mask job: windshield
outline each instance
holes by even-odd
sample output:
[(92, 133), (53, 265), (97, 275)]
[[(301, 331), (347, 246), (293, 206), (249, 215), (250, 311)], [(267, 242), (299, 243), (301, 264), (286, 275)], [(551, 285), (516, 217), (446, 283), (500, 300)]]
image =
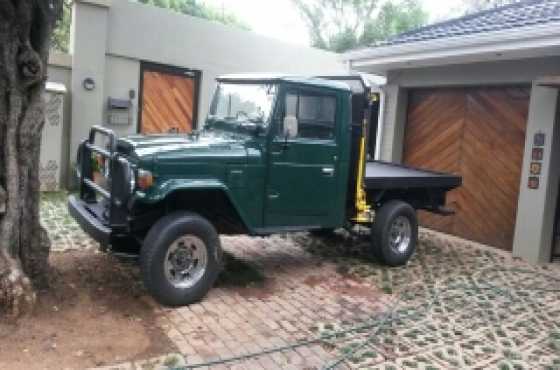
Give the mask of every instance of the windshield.
[(212, 105), (210, 109), (209, 120), (214, 121), (222, 121), (243, 124), (247, 123), (262, 126), (268, 125), (273, 105), (273, 101), (276, 95), (277, 85), (271, 84), (246, 84), (220, 83), (217, 88)]

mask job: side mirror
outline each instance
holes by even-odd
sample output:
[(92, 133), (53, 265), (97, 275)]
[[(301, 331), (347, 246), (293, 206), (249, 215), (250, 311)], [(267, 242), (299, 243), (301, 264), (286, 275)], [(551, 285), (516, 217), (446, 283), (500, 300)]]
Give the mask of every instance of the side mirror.
[(284, 118), (283, 127), (283, 133), (286, 138), (289, 139), (297, 137), (298, 133), (298, 121), (296, 117), (294, 116), (287, 116)]

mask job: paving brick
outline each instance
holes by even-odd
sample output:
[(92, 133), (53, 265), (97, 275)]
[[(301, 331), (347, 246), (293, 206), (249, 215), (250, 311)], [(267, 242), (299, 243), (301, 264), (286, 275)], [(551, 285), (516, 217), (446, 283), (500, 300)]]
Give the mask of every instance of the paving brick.
[[(225, 284), (213, 289), (205, 299), (188, 307), (170, 308), (160, 306), (150, 297), (142, 295), (141, 299), (154, 314), (153, 325), (166, 334), (175, 347), (168, 352), (180, 351), (190, 364), (213, 358), (224, 358), (292, 344), (297, 341), (357, 325), (390, 310), (394, 301), (400, 298), (402, 308), (419, 314), (418, 308), (433, 300), (434, 291), (438, 291), (438, 306), (427, 315), (404, 319), (385, 331), (374, 345), (367, 345), (338, 368), (402, 368), (415, 361), (420, 368), (455, 368), (460, 367), (503, 368), (555, 368), (558, 357), (550, 348), (558, 348), (557, 338), (560, 296), (530, 287), (550, 288), (560, 277), (560, 265), (532, 266), (513, 258), (508, 254), (480, 245), (422, 229), (416, 254), (406, 266), (390, 269), (354, 256), (362, 254), (369, 243), (337, 237), (326, 240), (313, 239), (306, 233), (264, 238), (237, 236), (220, 238), (225, 251), (262, 272), (264, 281), (232, 286)], [(241, 368), (320, 368), (356, 345), (364, 344), (371, 336), (373, 329), (339, 338), (327, 347), (311, 345), (238, 363)], [(53, 253), (73, 249), (95, 250), (98, 246), (66, 215), (65, 194), (42, 197), (41, 220), (48, 228), (53, 244)], [(493, 296), (491, 288), (470, 294), (459, 294), (453, 284), (468, 285), (474, 281), (494, 284), (499, 291), (510, 292), (524, 299), (508, 300), (507, 294)], [(422, 362), (410, 356), (413, 352), (422, 354)], [(412, 297), (403, 299), (405, 293)], [(460, 329), (461, 335), (453, 333)]]

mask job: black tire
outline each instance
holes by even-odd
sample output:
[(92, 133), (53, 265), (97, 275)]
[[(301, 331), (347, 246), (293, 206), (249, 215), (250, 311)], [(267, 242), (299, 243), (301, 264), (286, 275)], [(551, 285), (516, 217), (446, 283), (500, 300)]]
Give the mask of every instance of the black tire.
[[(383, 263), (390, 266), (400, 266), (406, 264), (415, 251), (418, 237), (418, 224), (416, 212), (409, 204), (402, 201), (395, 200), (387, 202), (376, 213), (375, 221), (372, 228), (371, 239), (371, 244), (373, 254)], [(399, 244), (400, 248), (392, 246), (391, 241), (391, 230), (395, 222), (401, 223), (407, 219), (410, 229), (410, 235), (408, 243)]]
[[(140, 264), (142, 276), (145, 286), (150, 293), (159, 303), (169, 306), (182, 306), (197, 302), (205, 296), (216, 280), (221, 270), (222, 251), (218, 234), (211, 223), (199, 215), (188, 212), (176, 212), (162, 218), (151, 228), (146, 237), (140, 252)], [(167, 252), (171, 245), (181, 237), (191, 235), (202, 241), (206, 250), (207, 264), (202, 276), (191, 287), (181, 288), (174, 286), (166, 276), (165, 263)]]

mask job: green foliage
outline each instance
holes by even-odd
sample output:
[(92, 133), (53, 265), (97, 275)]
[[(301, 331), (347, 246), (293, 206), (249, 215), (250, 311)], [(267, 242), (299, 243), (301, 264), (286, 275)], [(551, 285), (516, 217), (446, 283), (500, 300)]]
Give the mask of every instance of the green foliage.
[(51, 42), (52, 48), (56, 50), (64, 52), (68, 52), (69, 46), (70, 35), (71, 17), (71, 12), (72, 0), (64, 0), (63, 3), (62, 15), (58, 22), (56, 27), (53, 31)]
[(342, 52), (362, 46), (366, 46), (385, 39), (393, 35), (419, 27), (427, 23), (428, 16), (418, 0), (386, 0), (382, 3), (378, 0), (292, 0), (300, 12), (308, 27), (313, 46), (337, 52)]
[[(233, 14), (224, 10), (215, 8), (205, 4), (198, 0), (137, 0), (137, 2), (155, 6), (172, 10), (176, 12), (225, 24), (234, 26), (246, 30), (251, 30), (248, 25)], [(69, 52), (69, 47), (71, 20), (71, 9), (73, 0), (64, 0), (63, 15), (53, 33), (52, 42), (52, 48), (59, 51), (65, 52)]]
[(403, 0), (401, 3), (387, 2), (383, 4), (376, 18), (365, 23), (364, 31), (360, 40), (360, 44), (365, 45), (370, 45), (376, 42), (384, 40), (390, 37), (425, 25), (427, 21), (427, 14), (422, 8), (418, 1), (414, 0)]
[(246, 23), (231, 13), (225, 10), (216, 8), (208, 5), (199, 0), (137, 0), (138, 2), (172, 10), (180, 13), (218, 22), (223, 24), (235, 26), (242, 29), (249, 30), (250, 28)]

